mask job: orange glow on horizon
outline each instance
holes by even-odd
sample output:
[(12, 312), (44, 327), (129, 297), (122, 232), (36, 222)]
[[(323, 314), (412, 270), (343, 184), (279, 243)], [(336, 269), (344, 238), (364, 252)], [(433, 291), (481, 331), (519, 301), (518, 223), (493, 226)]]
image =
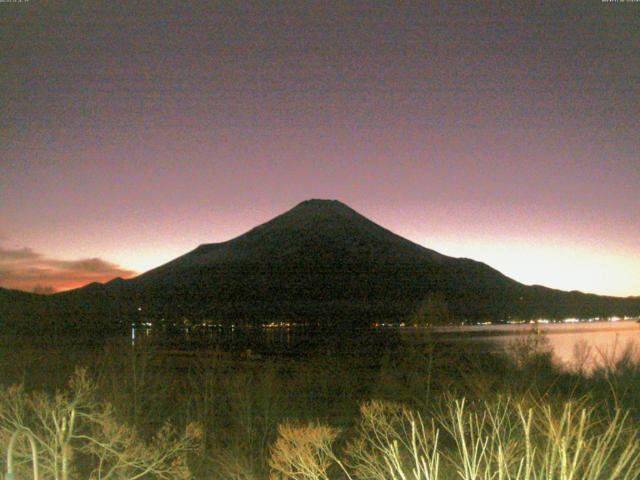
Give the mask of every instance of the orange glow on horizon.
[[(468, 258), (484, 263), (516, 281), (528, 285), (535, 284), (566, 291), (577, 290), (587, 293), (624, 297), (629, 296), (640, 296), (640, 259), (627, 244), (598, 244), (585, 234), (582, 244), (558, 237), (552, 238), (540, 230), (530, 236), (508, 237), (498, 234), (491, 236), (472, 225), (449, 225), (445, 219), (412, 212), (411, 218), (432, 218), (430, 224), (411, 224), (409, 218), (395, 219), (362, 211), (365, 216), (405, 238), (448, 256)], [(42, 278), (31, 278), (12, 283), (7, 279), (1, 283), (1, 287), (32, 291), (36, 286), (53, 287), (57, 292), (81, 287), (93, 282), (105, 283), (117, 277), (130, 278), (155, 268), (191, 251), (200, 244), (228, 241), (282, 212), (276, 210), (262, 212), (254, 217), (237, 213), (220, 224), (213, 235), (196, 223), (189, 225), (180, 237), (167, 241), (167, 235), (160, 235), (150, 242), (136, 238), (132, 247), (125, 248), (103, 237), (102, 241), (86, 242), (81, 252), (76, 245), (69, 251), (56, 250), (71, 258), (74, 251), (86, 257), (97, 251), (111, 262), (116, 262), (111, 265), (129, 273), (114, 275), (113, 271), (92, 272), (68, 270), (50, 273)], [(457, 231), (453, 235), (444, 230), (432, 231), (434, 223)], [(401, 225), (412, 225), (408, 229)]]
[[(529, 285), (535, 284), (567, 291), (577, 290), (589, 293), (626, 297), (640, 295), (640, 282), (636, 274), (640, 269), (640, 259), (630, 260), (626, 255), (606, 254), (584, 248), (564, 246), (510, 242), (453, 241), (449, 239), (430, 239), (429, 242), (419, 242), (445, 255), (468, 258), (485, 263), (518, 282)], [(39, 286), (53, 287), (56, 293), (82, 287), (93, 282), (105, 283), (117, 277), (110, 275), (82, 275), (74, 277), (63, 278), (57, 281), (32, 281), (13, 284), (5, 283), (2, 287), (30, 291)], [(143, 260), (139, 259), (135, 264), (141, 274), (164, 263), (179, 255), (166, 254), (161, 257), (152, 255)], [(128, 266), (135, 262), (128, 263), (120, 260), (121, 264)], [(133, 278), (136, 274), (122, 277)]]
[[(42, 293), (44, 290), (47, 293), (58, 293), (83, 287), (91, 283), (106, 283), (118, 277), (110, 275), (92, 275), (78, 276), (72, 277), (71, 275), (67, 278), (56, 279), (54, 278), (46, 278), (12, 282), (13, 281), (6, 281), (1, 284), (0, 287), (10, 289), (20, 290), (30, 292)], [(122, 276), (122, 278), (132, 278), (132, 276)]]
[(446, 238), (432, 238), (427, 242), (420, 242), (445, 255), (468, 258), (485, 263), (505, 275), (525, 285), (541, 285), (546, 287), (568, 291), (577, 290), (586, 293), (623, 297), (640, 295), (640, 279), (637, 274), (640, 270), (640, 259), (626, 252), (605, 252), (591, 247), (577, 246), (566, 243), (561, 244), (518, 240), (489, 241), (485, 239), (475, 239), (465, 240)]

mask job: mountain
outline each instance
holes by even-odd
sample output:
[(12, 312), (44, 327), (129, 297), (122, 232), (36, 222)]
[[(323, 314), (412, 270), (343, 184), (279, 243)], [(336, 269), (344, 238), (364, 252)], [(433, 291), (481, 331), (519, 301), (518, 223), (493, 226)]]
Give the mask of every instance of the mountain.
[[(450, 258), (409, 241), (372, 222), (341, 202), (309, 199), (285, 213), (237, 238), (223, 243), (202, 245), (187, 254), (130, 281), (148, 304), (160, 309), (162, 315), (184, 314), (261, 321), (279, 318), (344, 322), (375, 318), (397, 318), (408, 313), (429, 291), (454, 291), (456, 282), (465, 288), (467, 297), (471, 290), (487, 296), (487, 289), (503, 290), (517, 284), (487, 266), (471, 261)], [(473, 295), (479, 315), (487, 309), (480, 295)]]
[(38, 321), (43, 316), (46, 303), (46, 296), (17, 290), (0, 288), (0, 330), (4, 333), (15, 330), (17, 326), (16, 323), (21, 324), (27, 323), (31, 324)]
[[(211, 320), (231, 323), (256, 324), (277, 320), (331, 324), (366, 324), (379, 319), (402, 320), (421, 307), (443, 309), (456, 319), (473, 321), (515, 318), (555, 318), (640, 314), (640, 299), (607, 297), (523, 285), (480, 262), (446, 256), (405, 239), (374, 223), (337, 200), (308, 200), (270, 221), (226, 242), (202, 245), (168, 263), (129, 280), (117, 279), (105, 284), (91, 284), (82, 288), (37, 299), (37, 312), (26, 316), (55, 317), (67, 325), (83, 326), (117, 320), (123, 325), (134, 318)], [(18, 299), (10, 310), (15, 315), (34, 310)]]

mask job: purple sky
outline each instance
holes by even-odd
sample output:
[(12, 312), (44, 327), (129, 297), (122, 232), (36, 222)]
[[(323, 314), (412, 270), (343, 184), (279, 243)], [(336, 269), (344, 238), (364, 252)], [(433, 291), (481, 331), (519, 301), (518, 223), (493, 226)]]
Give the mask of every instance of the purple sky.
[(203, 2), (147, 1), (71, 2), (31, 0), (25, 3), (0, 3), (0, 286), (32, 290), (36, 285), (61, 289), (150, 269), (203, 243), (227, 240), (309, 198), (338, 198), (386, 228), (439, 252), (483, 261), (521, 282), (614, 295), (640, 295), (640, 3), (554, 2), (533, 8), (532, 2), (455, 2), (390, 6), (391, 2), (291, 2)]

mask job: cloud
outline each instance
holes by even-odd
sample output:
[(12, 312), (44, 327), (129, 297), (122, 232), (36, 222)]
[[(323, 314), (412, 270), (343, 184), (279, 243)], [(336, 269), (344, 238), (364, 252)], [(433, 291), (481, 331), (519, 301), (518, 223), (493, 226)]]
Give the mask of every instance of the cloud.
[(121, 271), (120, 267), (117, 265), (98, 258), (91, 258), (87, 259), (84, 259), (72, 261), (56, 260), (50, 260), (47, 262), (50, 266), (55, 267), (61, 270), (88, 273), (95, 273), (116, 272)]
[(0, 262), (8, 260), (28, 260), (42, 257), (41, 255), (35, 252), (30, 248), (14, 249), (7, 249), (0, 247)]
[(37, 290), (42, 293), (79, 287), (92, 282), (105, 282), (117, 277), (132, 277), (136, 272), (122, 268), (118, 265), (96, 257), (76, 260), (64, 260), (47, 257), (29, 248), (9, 249), (0, 247), (0, 287), (11, 288), (30, 291)]

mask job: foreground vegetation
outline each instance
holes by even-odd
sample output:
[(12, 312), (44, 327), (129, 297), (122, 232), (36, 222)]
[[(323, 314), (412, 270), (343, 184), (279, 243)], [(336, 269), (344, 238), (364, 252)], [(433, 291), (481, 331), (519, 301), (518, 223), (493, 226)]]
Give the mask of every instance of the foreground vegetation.
[[(3, 471), (9, 437), (18, 428), (29, 429), (37, 443), (41, 478), (63, 480), (74, 478), (108, 479), (169, 478), (231, 479), (288, 478), (299, 480), (359, 479), (454, 479), (473, 480), (504, 479), (640, 479), (640, 368), (629, 354), (589, 374), (564, 372), (555, 367), (539, 336), (529, 341), (513, 345), (508, 354), (495, 354), (441, 342), (397, 346), (374, 354), (367, 347), (328, 355), (324, 347), (297, 358), (252, 359), (246, 355), (234, 356), (218, 352), (171, 353), (150, 344), (129, 345), (121, 341), (90, 347), (58, 340), (48, 345), (10, 339), (1, 351), (0, 438)], [(17, 445), (15, 459), (18, 478), (31, 478), (29, 444), (23, 439)]]

